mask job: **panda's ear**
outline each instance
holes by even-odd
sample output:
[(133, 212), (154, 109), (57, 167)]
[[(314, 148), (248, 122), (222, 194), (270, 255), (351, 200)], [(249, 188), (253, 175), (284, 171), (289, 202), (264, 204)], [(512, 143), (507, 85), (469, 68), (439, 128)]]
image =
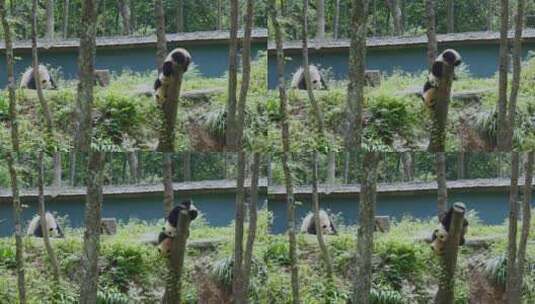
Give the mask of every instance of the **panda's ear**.
[(432, 73), (435, 77), (440, 78), (443, 76), (444, 66), (444, 62), (440, 61), (435, 61), (432, 67)]
[(186, 200), (182, 202), (181, 201), (181, 205), (188, 209), (191, 207), (191, 202), (190, 200)]

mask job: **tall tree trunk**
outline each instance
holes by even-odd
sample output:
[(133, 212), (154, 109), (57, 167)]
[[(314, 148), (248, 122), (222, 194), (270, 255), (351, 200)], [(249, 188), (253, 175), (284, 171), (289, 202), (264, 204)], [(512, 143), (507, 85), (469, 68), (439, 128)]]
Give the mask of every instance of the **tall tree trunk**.
[(346, 150), (344, 153), (344, 184), (349, 184), (349, 170), (351, 158), (351, 156), (350, 152)]
[(439, 281), (439, 288), (435, 297), (434, 304), (453, 304), (455, 299), (454, 285), (455, 281), (455, 275), (457, 264), (457, 259), (460, 241), (463, 228), (466, 206), (462, 203), (454, 203), (452, 217), (449, 228), (448, 237), (445, 244), (444, 253), (441, 258)]
[(43, 233), (43, 239), (47, 253), (49, 259), (52, 267), (53, 278), (56, 284), (60, 284), (60, 270), (58, 262), (53, 248), (51, 244), (48, 232), (49, 232), (47, 225), (46, 218), (45, 198), (44, 191), (44, 175), (43, 154), (44, 154), (41, 150), (38, 154), (38, 206), (40, 219), (41, 229)]
[(407, 182), (415, 180), (414, 179), (414, 160), (413, 156), (411, 152), (402, 152), (400, 156), (403, 167), (403, 176), (402, 180)]
[(465, 159), (466, 153), (463, 151), (459, 151), (458, 154), (457, 174), (457, 178), (459, 179), (463, 179), (465, 178), (465, 174), (466, 164)]
[(334, 19), (333, 34), (334, 39), (338, 39), (339, 35), (339, 31), (340, 15), (340, 0), (336, 0), (335, 5)]
[(74, 187), (76, 183), (76, 179), (75, 181), (76, 175), (76, 152), (75, 150), (71, 150), (69, 156), (70, 156), (69, 163), (70, 163), (69, 168), (70, 172), (69, 175), (70, 185)]
[(164, 8), (162, 0), (154, 0), (154, 4), (156, 23), (157, 49), (156, 55), (156, 59), (158, 72), (161, 72), (162, 67), (164, 62), (167, 55), (167, 45), (165, 25), (165, 15)]
[(217, 30), (222, 30), (223, 28), (223, 0), (217, 0), (218, 9), (217, 14)]
[(438, 218), (446, 211), (448, 203), (447, 204), (448, 198), (447, 192), (446, 169), (446, 157), (444, 152), (437, 152), (436, 155), (436, 170), (437, 188), (438, 194), (437, 200)]
[(454, 4), (455, 0), (447, 0), (446, 4), (447, 8), (447, 32), (449, 33), (453, 33), (454, 31), (454, 25), (455, 11)]
[(325, 38), (325, 0), (316, 0), (317, 18), (317, 25), (316, 38), (321, 39)]
[(318, 157), (318, 152), (314, 150), (313, 154), (312, 195), (313, 208), (314, 216), (314, 223), (316, 231), (316, 234), (321, 253), (321, 256), (325, 265), (326, 274), (328, 279), (331, 280), (333, 279), (333, 271), (332, 264), (328, 249), (323, 236), (323, 231), (321, 227), (320, 218), (320, 206), (318, 188), (319, 188), (318, 165), (319, 162)]
[(46, 31), (45, 38), (49, 39), (53, 39), (54, 37), (55, 18), (54, 13), (54, 0), (47, 0), (46, 5)]
[(276, 0), (269, 0), (269, 12), (273, 26), (275, 38), (277, 54), (277, 71), (280, 105), (282, 143), (283, 149), (282, 159), (286, 192), (287, 211), (288, 221), (287, 223), (289, 243), (289, 253), (291, 277), (292, 299), (292, 304), (300, 304), (299, 281), (297, 259), (296, 228), (295, 217), (295, 202), (293, 190), (293, 183), (291, 171), (289, 164), (290, 158), (290, 135), (288, 119), (288, 99), (286, 89), (286, 84), (284, 70), (285, 61), (283, 46), (283, 32), (279, 20), (279, 13), (277, 7)]
[(167, 152), (163, 154), (163, 174), (164, 196), (164, 209), (166, 217), (170, 213), (173, 208), (174, 202), (174, 193), (172, 177), (173, 176), (172, 163), (172, 154)]
[(183, 156), (183, 180), (186, 181), (191, 181), (192, 179), (191, 163), (192, 153), (189, 151), (187, 151), (182, 154)]
[(519, 152), (512, 152), (511, 159), (511, 183), (509, 197), (508, 237), (507, 260), (507, 276), (506, 285), (507, 303), (510, 304), (520, 303), (517, 276), (518, 271), (517, 264), (517, 235), (518, 213), (518, 190), (519, 168)]
[(351, 37), (349, 57), (349, 81), (347, 91), (347, 109), (348, 119), (347, 130), (345, 138), (345, 147), (350, 150), (359, 149), (361, 145), (361, 140), (364, 96), (365, 77), (366, 55), (367, 22), (368, 14), (368, 0), (352, 0), (351, 20)]
[(177, 0), (176, 3), (176, 32), (179, 33), (184, 31), (184, 12), (183, 14), (184, 6), (184, 0)]
[(487, 0), (486, 25), (486, 30), (488, 31), (492, 31), (492, 27), (494, 14), (494, 1), (492, 0)]
[(353, 290), (352, 303), (359, 304), (368, 304), (371, 287), (372, 261), (372, 253), (374, 245), (373, 236), (375, 228), (376, 187), (377, 181), (377, 166), (379, 161), (379, 157), (376, 152), (365, 152), (362, 164), (362, 170), (360, 184), (359, 215), (359, 222), (356, 258), (356, 270), (353, 279)]
[(386, 0), (386, 2), (391, 12), (392, 17), (393, 19), (394, 35), (397, 36), (402, 35), (404, 31), (403, 26), (403, 21), (400, 0)]
[(428, 67), (430, 70), (432, 66), (438, 53), (437, 41), (436, 32), (436, 23), (435, 4), (435, 0), (425, 0), (426, 22), (426, 32), (428, 41), (427, 44), (427, 59)]
[(237, 84), (238, 62), (238, 33), (239, 11), (239, 0), (230, 0), (230, 29), (229, 52), (228, 84), (228, 97), (226, 109), (227, 119), (225, 136), (226, 134), (226, 150), (235, 150), (238, 145), (237, 140), (237, 107)]
[(70, 1), (68, 0), (64, 0), (63, 5), (63, 25), (62, 29), (63, 38), (66, 39), (68, 38), (69, 22), (69, 9)]
[(96, 46), (96, 5), (95, 0), (86, 0), (82, 1), (81, 20), (80, 44), (78, 61), (79, 71), (79, 77), (76, 112), (77, 122), (75, 127), (76, 131), (76, 143), (77, 151), (85, 152), (90, 150), (92, 129), (92, 121), (91, 114), (93, 103), (94, 71)]
[(119, 10), (122, 20), (122, 34), (125, 35), (131, 35), (132, 33), (131, 18), (131, 11), (130, 0), (119, 0), (118, 3)]
[(56, 189), (61, 187), (62, 185), (62, 167), (61, 156), (61, 152), (55, 151), (53, 157), (53, 164), (54, 172), (53, 185)]
[(521, 296), (521, 287), (524, 286), (524, 273), (526, 261), (526, 256), (527, 242), (528, 242), (531, 224), (531, 206), (532, 192), (533, 174), (534, 152), (526, 152), (525, 171), (525, 180), (522, 205), (522, 227), (517, 258), (517, 277), (516, 279), (518, 288), (517, 291), (519, 300)]
[(246, 247), (244, 257), (243, 276), (244, 280), (243, 285), (243, 291), (245, 299), (247, 299), (247, 293), (249, 289), (251, 268), (254, 252), (253, 252), (256, 235), (257, 225), (258, 191), (258, 187), (260, 172), (261, 153), (255, 152), (253, 156), (252, 172), (251, 181), (250, 200), (248, 209), (249, 211), (249, 220)]
[(138, 183), (138, 167), (139, 165), (138, 160), (137, 151), (130, 151), (128, 152), (127, 153), (127, 157), (129, 169), (129, 182), (132, 183)]
[(334, 185), (336, 182), (336, 152), (332, 151), (329, 151), (327, 156), (328, 156), (327, 184)]
[(232, 272), (233, 284), (233, 293), (236, 304), (247, 303), (243, 287), (244, 286), (243, 267), (243, 247), (244, 231), (245, 209), (245, 189), (244, 187), (245, 179), (246, 154), (243, 150), (238, 153), (238, 168), (236, 200), (235, 229), (234, 239), (233, 268)]
[(428, 149), (429, 152), (444, 152), (446, 145), (446, 130), (448, 118), (449, 105), (451, 98), (451, 91), (454, 74), (454, 66), (444, 63), (443, 66), (443, 76), (436, 89), (436, 93), (430, 103), (429, 108), (431, 115), (432, 124), (430, 132), (430, 139)]
[(82, 277), (80, 287), (80, 295), (79, 302), (82, 304), (91, 304), (97, 302), (97, 295), (99, 275), (98, 264), (98, 259), (100, 252), (101, 216), (101, 212), (103, 197), (102, 191), (103, 175), (103, 169), (106, 155), (102, 152), (89, 152), (89, 158), (87, 166), (88, 175), (86, 180), (87, 190), (84, 222), (85, 226), (83, 249), (81, 260)]
[(508, 102), (507, 98), (508, 84), (509, 51), (508, 38), (509, 16), (509, 0), (500, 0), (501, 5), (500, 8), (501, 13), (500, 22), (500, 40), (499, 63), (499, 92), (497, 108), (498, 115), (497, 120), (497, 149), (502, 152), (510, 151), (511, 144), (511, 140), (507, 138), (508, 134), (507, 117), (507, 106)]

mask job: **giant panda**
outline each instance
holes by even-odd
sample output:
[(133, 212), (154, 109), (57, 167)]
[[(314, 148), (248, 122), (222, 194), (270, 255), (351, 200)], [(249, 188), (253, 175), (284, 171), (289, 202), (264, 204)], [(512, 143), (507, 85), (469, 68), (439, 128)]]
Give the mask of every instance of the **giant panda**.
[(166, 218), (165, 226), (160, 233), (158, 237), (158, 248), (159, 252), (163, 255), (167, 255), (171, 248), (172, 242), (172, 238), (176, 237), (176, 227), (178, 223), (179, 215), (182, 210), (187, 210), (191, 221), (195, 220), (199, 214), (197, 209), (190, 200), (181, 202), (178, 206), (173, 208)]
[[(453, 207), (450, 207), (446, 213), (441, 216), (440, 221), (440, 226), (433, 231), (431, 238), (431, 247), (434, 252), (438, 255), (443, 255), (444, 251), (445, 244), (449, 236), (450, 225), (452, 219)], [(465, 217), (460, 237), (459, 244), (462, 247), (465, 243), (465, 235), (469, 224)], [(458, 208), (465, 208), (464, 205), (458, 204), (455, 206)]]
[(158, 77), (155, 81), (153, 89), (155, 98), (158, 104), (161, 104), (166, 99), (165, 92), (167, 86), (171, 77), (175, 72), (175, 68), (180, 68), (184, 74), (188, 69), (192, 61), (192, 58), (190, 54), (186, 49), (182, 48), (176, 48), (168, 54), (164, 62), (162, 68), (162, 72), (158, 76)]
[[(338, 234), (334, 224), (331, 220), (328, 214), (324, 210), (320, 210), (319, 213), (320, 225), (323, 234)], [(310, 212), (303, 220), (301, 227), (301, 232), (304, 233), (316, 235), (316, 228), (314, 218), (314, 213)]]
[[(48, 234), (51, 237), (59, 238), (63, 238), (64, 236), (63, 230), (52, 214), (48, 212), (45, 213), (46, 225), (49, 231)], [(43, 233), (41, 225), (41, 219), (40, 215), (36, 215), (30, 222), (28, 227), (27, 234), (28, 236), (43, 237)]]
[[(38, 67), (40, 82), (41, 80), (41, 88), (46, 90), (47, 89), (57, 89), (55, 82), (52, 77), (47, 68), (43, 65), (39, 65)], [(22, 75), (21, 80), (20, 87), (28, 89), (37, 90), (36, 85), (33, 71), (34, 71), (33, 67), (29, 67)]]
[[(328, 89), (326, 84), (318, 68), (314, 65), (309, 65), (310, 76), (313, 90), (324, 90)], [(307, 90), (306, 83), (304, 73), (304, 68), (300, 67), (293, 75), (291, 83), (291, 87), (301, 90)]]
[[(456, 50), (452, 49), (447, 49), (438, 56), (432, 66), (431, 70), (429, 74), (421, 95), (423, 100), (428, 107), (432, 107), (432, 102), (437, 89), (444, 75), (444, 65), (448, 64), (456, 68), (462, 63), (462, 59), (460, 55)], [(456, 79), (455, 76), (454, 74), (454, 79)]]

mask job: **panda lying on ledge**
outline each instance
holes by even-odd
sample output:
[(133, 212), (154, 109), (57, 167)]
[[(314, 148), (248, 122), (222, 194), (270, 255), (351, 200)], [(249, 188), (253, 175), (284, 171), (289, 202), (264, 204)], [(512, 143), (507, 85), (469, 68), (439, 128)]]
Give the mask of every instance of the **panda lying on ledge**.
[[(440, 223), (440, 227), (434, 230), (431, 239), (431, 247), (434, 252), (438, 255), (442, 255), (444, 252), (445, 245), (449, 235), (451, 221), (452, 219), (453, 207), (450, 207), (446, 213), (441, 216)], [(465, 217), (463, 224), (459, 244), (461, 246), (465, 244), (465, 235), (469, 224)], [(460, 203), (456, 208), (465, 208)]]
[(198, 215), (198, 211), (191, 201), (187, 200), (182, 202), (177, 206), (172, 209), (172, 210), (166, 218), (165, 226), (160, 233), (158, 237), (158, 248), (159, 252), (163, 255), (167, 255), (170, 251), (172, 246), (172, 241), (176, 234), (176, 228), (178, 223), (179, 215), (182, 210), (189, 210), (189, 216), (191, 221), (195, 220)]
[(192, 61), (191, 55), (186, 49), (182, 48), (177, 48), (170, 52), (167, 56), (162, 67), (162, 71), (159, 75), (154, 84), (154, 95), (156, 100), (158, 104), (162, 104), (166, 99), (166, 90), (172, 77), (175, 72), (175, 68), (178, 67), (182, 68), (182, 73), (185, 73), (188, 69)]
[[(319, 213), (320, 226), (323, 234), (337, 234), (337, 231), (335, 227), (328, 214), (324, 210), (320, 210)], [(301, 228), (301, 232), (304, 233), (316, 235), (316, 230), (314, 214), (311, 211), (304, 219)]]
[(422, 98), (425, 103), (428, 107), (431, 107), (435, 97), (436, 91), (445, 75), (444, 76), (444, 72), (445, 64), (449, 64), (455, 68), (459, 66), (462, 62), (462, 59), (459, 53), (455, 50), (451, 49), (447, 49), (438, 56), (433, 64), (427, 80), (424, 86), (422, 93)]

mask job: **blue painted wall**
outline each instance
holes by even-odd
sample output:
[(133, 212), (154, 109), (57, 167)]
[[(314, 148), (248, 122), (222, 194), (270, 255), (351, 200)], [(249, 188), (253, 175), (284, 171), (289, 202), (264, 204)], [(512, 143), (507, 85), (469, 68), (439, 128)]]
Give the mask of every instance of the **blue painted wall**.
[[(121, 221), (127, 221), (130, 219), (139, 219), (154, 222), (164, 218), (163, 203), (163, 195), (148, 194), (143, 196), (128, 198), (104, 198), (103, 207), (103, 217), (114, 217)], [(175, 203), (178, 203), (185, 199), (193, 199), (196, 206), (203, 214), (209, 225), (216, 226), (228, 226), (234, 218), (235, 193), (222, 193), (194, 194), (185, 196), (179, 193), (175, 192)], [(68, 215), (71, 227), (83, 227), (85, 198), (61, 198), (63, 199), (47, 200), (47, 210), (56, 213), (61, 216)], [(0, 219), (4, 219), (8, 221), (0, 223), (0, 237), (4, 237), (13, 233), (12, 209), (10, 203), (2, 203), (0, 206)], [(24, 209), (23, 216), (24, 227), (38, 211), (36, 199), (28, 200), (23, 199), (23, 204), (30, 206)], [(267, 200), (265, 194), (259, 196), (259, 208), (265, 207)]]
[[(404, 216), (410, 216), (421, 219), (427, 219), (436, 216), (436, 193), (425, 194), (419, 193), (412, 195), (401, 195), (393, 196), (378, 193), (377, 202), (376, 215), (390, 216), (396, 219), (400, 219)], [(507, 201), (508, 197), (507, 192), (489, 192), (455, 191), (450, 190), (448, 194), (450, 202), (463, 201), (469, 209), (475, 210), (483, 222), (492, 225), (502, 224), (507, 217), (508, 207)], [(330, 212), (341, 215), (346, 225), (353, 225), (357, 223), (358, 213), (358, 195), (354, 198), (335, 196), (337, 195), (328, 195), (320, 197), (320, 204), (321, 208), (330, 210)], [(274, 221), (272, 227), (272, 233), (285, 233), (287, 225), (286, 204), (284, 199), (270, 199), (268, 209), (273, 212)], [(311, 199), (306, 198), (295, 198), (303, 204), (296, 207), (296, 213), (297, 223), (300, 225), (306, 214), (312, 211)]]
[[(119, 73), (125, 70), (140, 72), (155, 71), (156, 63), (156, 50), (155, 46), (143, 46), (132, 47), (98, 48), (96, 56), (96, 69), (109, 69), (115, 73)], [(228, 44), (225, 42), (216, 42), (208, 44), (180, 44), (180, 46), (188, 49), (192, 55), (194, 64), (197, 66), (201, 74), (206, 77), (220, 77), (224, 75), (228, 68)], [(39, 59), (41, 63), (57, 68), (60, 67), (64, 77), (67, 79), (73, 79), (77, 78), (78, 68), (77, 61), (78, 53), (78, 49), (39, 49)], [(20, 76), (31, 64), (31, 50), (15, 50), (15, 57), (19, 59), (15, 65), (15, 72), (18, 80), (20, 81)], [(5, 56), (4, 52), (0, 50), (0, 88), (4, 88), (7, 83)], [(255, 56), (261, 51), (266, 50), (267, 46), (265, 42), (254, 42), (252, 46)], [(176, 47), (176, 44), (169, 44), (169, 49)]]
[[(380, 69), (383, 73), (390, 74), (395, 70), (399, 70), (411, 73), (420, 73), (426, 70), (426, 46), (415, 46), (392, 49), (368, 48), (367, 61), (367, 69)], [(453, 47), (459, 51), (463, 57), (463, 61), (467, 64), (472, 75), (476, 77), (490, 77), (494, 75), (498, 69), (498, 64), (499, 46), (495, 44), (457, 44), (455, 45), (442, 47), (442, 49)], [(348, 49), (328, 50), (318, 51), (310, 48), (309, 53), (310, 63), (320, 66), (323, 69), (330, 69), (333, 77), (337, 80), (347, 79), (348, 65)], [(301, 52), (292, 50), (285, 55), (290, 60), (286, 62), (285, 70), (288, 82), (291, 78), (291, 75), (302, 65), (302, 59)], [(276, 68), (276, 54), (270, 50), (268, 61), (268, 84), (270, 89), (276, 88), (277, 83)], [(526, 56), (529, 50), (535, 50), (535, 42), (531, 43), (525, 43), (523, 50)]]

